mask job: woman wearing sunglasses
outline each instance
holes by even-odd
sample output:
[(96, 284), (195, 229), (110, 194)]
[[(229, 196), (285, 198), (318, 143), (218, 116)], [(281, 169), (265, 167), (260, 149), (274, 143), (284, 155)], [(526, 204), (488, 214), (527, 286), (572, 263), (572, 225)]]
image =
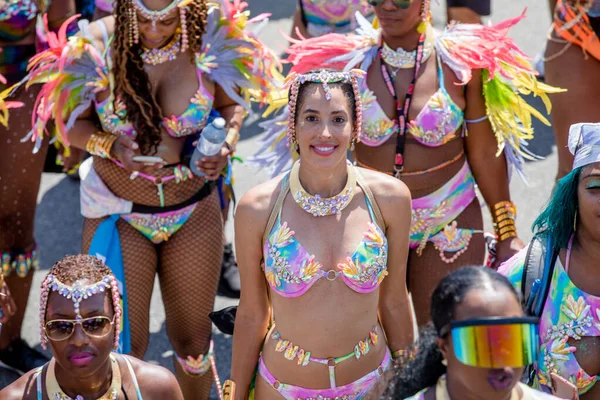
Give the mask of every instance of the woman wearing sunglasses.
[[(568, 143), (571, 154), (574, 158), (573, 170), (558, 182), (548, 204), (534, 223), (535, 237), (528, 247), (500, 267), (499, 271), (509, 277), (514, 286), (523, 293), (526, 307), (530, 314), (540, 316), (540, 349), (534, 380), (535, 385), (549, 392), (553, 390), (556, 376), (574, 383), (581, 400), (600, 399), (600, 269), (600, 128), (600, 124), (574, 124), (570, 129)], [(533, 266), (542, 265), (539, 273), (534, 274)]]
[(536, 360), (537, 346), (537, 318), (524, 317), (517, 292), (506, 278), (490, 269), (482, 267), (465, 267), (453, 272), (443, 279), (433, 293), (431, 311), (432, 322), (421, 333), (415, 358), (404, 364), (392, 381), (382, 399), (391, 400), (410, 398), (408, 400), (455, 400), (474, 399), (497, 400), (530, 400), (555, 399), (555, 397), (534, 390), (519, 382), (526, 366)]
[[(381, 29), (375, 29), (359, 15), (360, 28), (355, 35), (332, 34), (297, 42), (288, 50), (293, 72), (303, 73), (322, 64), (334, 70), (359, 68), (367, 73), (359, 83), (364, 110), (363, 127), (354, 151), (354, 158), (359, 166), (393, 175), (404, 182), (411, 190), (413, 211), (411, 230), (408, 279), (418, 321), (421, 325), (428, 322), (431, 294), (438, 282), (451, 271), (465, 265), (482, 264), (485, 256), (482, 211), (474, 189), (477, 184), (492, 214), (498, 239), (496, 264), (509, 258), (524, 246), (517, 236), (515, 221), (516, 207), (510, 200), (507, 165), (515, 165), (520, 173), (524, 157), (530, 157), (521, 145), (533, 136), (532, 115), (548, 123), (543, 116), (528, 105), (520, 93), (533, 93), (547, 100), (545, 93), (553, 89), (536, 82), (531, 66), (513, 41), (506, 36), (506, 31), (521, 19), (517, 18), (492, 27), (473, 24), (453, 25), (440, 35), (431, 28), (430, 0), (372, 0)], [(254, 155), (254, 162), (276, 174), (291, 167), (291, 160), (296, 157), (292, 147), (286, 146), (283, 121), (287, 118), (285, 111), (264, 123), (263, 147)]]
[(40, 323), (42, 348), (49, 344), (53, 357), (45, 366), (31, 371), (0, 392), (0, 399), (73, 400), (96, 399), (108, 400), (127, 399), (184, 399), (174, 376), (162, 367), (146, 363), (132, 357), (110, 352), (118, 345), (120, 328), (118, 322), (122, 313), (116, 279), (108, 267), (95, 257), (86, 255), (66, 256), (52, 267), (42, 284), (40, 303)]

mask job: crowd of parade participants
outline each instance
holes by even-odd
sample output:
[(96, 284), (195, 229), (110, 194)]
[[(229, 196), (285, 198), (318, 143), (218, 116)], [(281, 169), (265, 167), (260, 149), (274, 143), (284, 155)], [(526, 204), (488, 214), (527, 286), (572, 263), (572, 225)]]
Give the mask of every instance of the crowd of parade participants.
[[(466, 400), (600, 399), (600, 125), (598, 107), (600, 103), (600, 0), (550, 0), (553, 19), (545, 49), (536, 63), (518, 47), (509, 30), (529, 17), (525, 14), (494, 24), (481, 24), (491, 12), (490, 0), (447, 0), (447, 27), (434, 28), (430, 0), (298, 0), (283, 54), (278, 54), (258, 38), (270, 15), (250, 15), (247, 3), (237, 0), (0, 0), (0, 364), (22, 376), (0, 391), (1, 399), (77, 400), (158, 399), (357, 400), (361, 399)], [(81, 253), (60, 258), (42, 279), (39, 303), (39, 340), (43, 351), (33, 348), (20, 337), (24, 318), (29, 298), (35, 271), (42, 267), (33, 233), (37, 198), (43, 171), (63, 172), (79, 183), (83, 226)], [(530, 148), (535, 120), (549, 126), (552, 118), (559, 166), (551, 195), (532, 225), (533, 238), (527, 245), (518, 238), (516, 206), (509, 190), (510, 179), (526, 179), (525, 163), (540, 159)], [(245, 117), (261, 108), (261, 136), (246, 163), (269, 174), (269, 179), (246, 192), (237, 202), (233, 190), (233, 167)], [(158, 276), (175, 373), (142, 360), (148, 348), (151, 297)], [(219, 376), (212, 327), (234, 336), (231, 369)], [(222, 125), (224, 144), (214, 155), (194, 156), (203, 131)], [(216, 295), (239, 298), (239, 305), (214, 312)], [(235, 255), (223, 228), (234, 206)], [(487, 207), (493, 223), (485, 225), (483, 208)], [(541, 98), (541, 111), (530, 104), (533, 97)], [(35, 235), (61, 235), (60, 228)]]

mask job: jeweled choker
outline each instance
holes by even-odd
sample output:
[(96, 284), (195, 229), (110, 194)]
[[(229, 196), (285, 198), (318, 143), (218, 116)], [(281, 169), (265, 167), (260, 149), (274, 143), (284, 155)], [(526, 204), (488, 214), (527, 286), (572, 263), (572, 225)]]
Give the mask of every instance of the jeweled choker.
[[(79, 395), (74, 399), (65, 394), (60, 387), (55, 376), (55, 360), (53, 357), (48, 367), (46, 375), (46, 391), (50, 400), (84, 400), (83, 396)], [(110, 356), (110, 360), (112, 371), (112, 381), (109, 390), (97, 400), (117, 400), (121, 389), (121, 376), (118, 363), (112, 354)]]
[[(388, 46), (384, 41), (380, 51), (384, 62), (393, 68), (398, 69), (409, 69), (415, 67), (416, 54), (416, 50), (412, 51), (407, 51), (401, 48), (394, 50)], [(426, 61), (430, 57), (433, 52), (434, 45), (433, 38), (433, 34), (428, 27), (423, 53), (422, 63)]]
[(356, 182), (356, 178), (355, 167), (349, 163), (347, 168), (348, 174), (346, 185), (338, 195), (327, 198), (323, 198), (318, 194), (313, 196), (307, 192), (302, 186), (299, 179), (299, 171), (300, 163), (296, 162), (292, 168), (290, 175), (290, 190), (295, 201), (302, 209), (315, 217), (334, 215), (339, 214), (350, 203), (355, 192)]
[(168, 44), (161, 48), (157, 49), (149, 49), (142, 46), (142, 51), (140, 56), (145, 64), (154, 65), (158, 65), (166, 62), (175, 60), (181, 48), (181, 40), (180, 42), (181, 34), (179, 33), (174, 35), (172, 39)]

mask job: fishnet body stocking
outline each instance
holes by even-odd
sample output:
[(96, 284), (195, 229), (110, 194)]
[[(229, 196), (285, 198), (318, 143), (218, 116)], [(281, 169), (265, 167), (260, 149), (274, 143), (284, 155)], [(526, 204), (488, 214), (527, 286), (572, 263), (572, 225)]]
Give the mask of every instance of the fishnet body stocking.
[[(485, 257), (485, 240), (482, 234), (475, 233), (472, 237), (467, 251), (458, 257), (456, 261), (451, 264), (447, 264), (440, 259), (439, 252), (432, 243), (428, 242), (420, 257), (416, 254), (416, 249), (410, 249), (408, 262), (408, 284), (411, 294), (418, 325), (423, 327), (430, 319), (431, 296), (435, 288), (441, 280), (452, 271), (464, 266), (475, 265), (482, 265)], [(469, 228), (477, 230), (483, 230), (483, 219), (479, 202), (477, 197), (456, 219), (459, 228)], [(446, 253), (447, 258), (453, 253)]]
[[(162, 296), (165, 307), (167, 333), (175, 352), (181, 357), (191, 356), (195, 358), (208, 352), (212, 325), (207, 315), (212, 311), (217, 290), (223, 253), (223, 223), (217, 189), (199, 203), (186, 223), (167, 241), (156, 246), (122, 219), (117, 222), (120, 237), (124, 263), (128, 297), (129, 316), (131, 327), (132, 355), (142, 358), (146, 350), (149, 334), (149, 309), (155, 275), (158, 271)], [(151, 182), (139, 177), (132, 181), (124, 170), (108, 161), (95, 158), (93, 166), (113, 193), (137, 203), (157, 206), (156, 186)], [(210, 370), (201, 377), (188, 377), (175, 361), (176, 374), (186, 399), (208, 399), (213, 378)], [(166, 205), (178, 204), (192, 197), (202, 186), (202, 180), (196, 178), (177, 184), (173, 181), (165, 184)], [(96, 229), (103, 219), (86, 219), (83, 232), (83, 250), (87, 252)], [(160, 170), (160, 177), (173, 172)]]
[[(48, 146), (48, 140), (44, 141), (38, 153), (32, 154), (33, 146), (31, 142), (21, 143), (21, 139), (31, 130), (31, 115), (37, 91), (33, 88), (27, 92), (23, 89), (19, 90), (11, 100), (24, 102), (24, 107), (16, 109), (11, 109), (8, 129), (0, 124), (0, 253), (8, 252), (27, 253), (35, 247), (34, 232), (34, 219), (40, 182)], [(30, 290), (33, 273), (22, 279), (13, 273), (6, 279), (17, 308), (16, 314), (2, 327), (2, 334), (0, 338), (0, 349), (5, 348), (13, 338), (19, 337)]]

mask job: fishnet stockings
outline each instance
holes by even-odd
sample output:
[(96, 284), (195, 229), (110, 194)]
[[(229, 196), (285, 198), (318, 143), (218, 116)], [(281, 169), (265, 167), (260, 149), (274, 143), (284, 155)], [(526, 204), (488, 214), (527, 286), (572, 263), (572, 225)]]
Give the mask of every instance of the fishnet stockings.
[[(408, 262), (408, 283), (411, 294), (418, 325), (423, 327), (430, 319), (431, 296), (435, 288), (441, 280), (452, 271), (464, 266), (483, 264), (485, 255), (485, 240), (482, 234), (475, 233), (472, 237), (467, 251), (458, 257), (454, 263), (448, 265), (440, 259), (439, 252), (432, 243), (428, 242), (420, 257), (416, 254), (416, 249), (411, 249)], [(478, 230), (483, 230), (483, 219), (479, 202), (476, 198), (456, 220), (459, 228), (470, 228)], [(448, 252), (446, 256), (452, 256)]]
[[(13, 100), (25, 103), (24, 107), (11, 110), (8, 129), (0, 124), (0, 253), (12, 251), (25, 254), (34, 248), (34, 219), (41, 176), (48, 147), (48, 140), (44, 141), (38, 153), (32, 154), (33, 144), (29, 142), (21, 144), (20, 140), (31, 130), (31, 114), (37, 91), (33, 89), (29, 91), (19, 90)], [(32, 272), (24, 279), (18, 278), (14, 272), (7, 279), (7, 283), (14, 298), (17, 308), (16, 314), (2, 327), (2, 334), (0, 338), (0, 349), (6, 347), (12, 339), (19, 337), (31, 285)]]
[[(157, 265), (157, 253), (154, 244), (125, 221), (121, 219), (117, 223), (117, 228), (119, 232), (124, 266), (128, 300), (128, 314), (131, 330), (131, 355), (141, 359), (146, 351), (149, 339), (149, 317), (150, 305)], [(85, 219), (82, 244), (84, 253), (88, 252), (93, 237), (97, 227), (105, 219)]]
[[(188, 221), (170, 240), (159, 245), (160, 259), (159, 275), (161, 290), (165, 307), (167, 332), (175, 352), (181, 357), (185, 358), (189, 355), (195, 358), (208, 352), (212, 325), (207, 315), (212, 311), (217, 290), (223, 253), (223, 224), (218, 196), (218, 192), (214, 190), (211, 195), (199, 203)], [(212, 380), (212, 372), (208, 372), (200, 379), (188, 377), (175, 361), (177, 376), (186, 400), (195, 399), (208, 399)]]
[[(131, 326), (132, 355), (141, 358), (147, 349), (149, 333), (149, 310), (155, 273), (158, 272), (162, 295), (165, 308), (167, 333), (175, 352), (183, 358), (190, 356), (195, 358), (208, 352), (212, 326), (207, 314), (212, 311), (217, 290), (223, 253), (223, 223), (217, 190), (199, 203), (186, 223), (169, 240), (158, 245), (154, 245), (140, 233), (123, 220), (117, 222), (121, 243), (127, 285), (129, 317)], [(186, 399), (209, 399), (213, 376), (210, 371), (201, 377), (195, 378), (187, 376), (175, 361), (176, 374)], [(83, 250), (87, 252), (96, 229), (103, 219), (86, 219), (83, 232)], [(152, 184), (152, 192), (148, 194), (149, 188), (137, 190), (136, 196), (150, 197), (154, 189)], [(171, 189), (180, 187), (172, 181), (165, 193), (172, 196)], [(128, 179), (124, 184), (132, 185)]]

